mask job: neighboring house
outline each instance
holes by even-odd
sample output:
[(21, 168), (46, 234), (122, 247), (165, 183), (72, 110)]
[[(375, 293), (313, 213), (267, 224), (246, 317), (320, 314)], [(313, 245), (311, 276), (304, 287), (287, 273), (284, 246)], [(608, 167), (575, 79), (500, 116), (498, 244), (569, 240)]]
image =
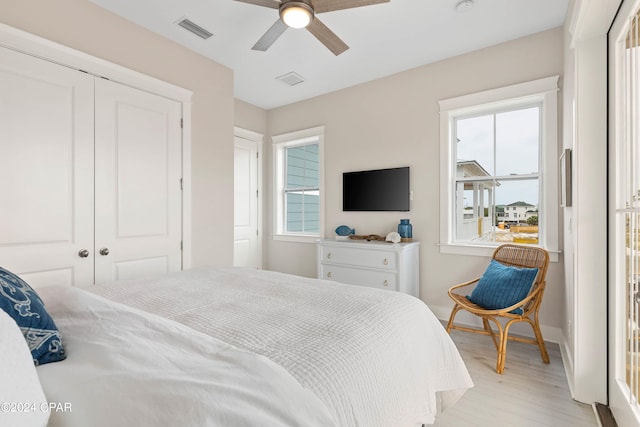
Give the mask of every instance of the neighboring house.
[[(491, 179), (487, 181), (459, 182), (456, 194), (458, 199), (456, 205), (457, 221), (456, 223), (458, 239), (467, 241), (479, 238), (492, 229), (493, 223), (494, 200), (495, 196), (494, 183)], [(475, 160), (458, 160), (456, 163), (456, 175), (461, 178), (491, 176), (481, 164)], [(499, 182), (495, 182), (495, 186), (500, 186)]]
[(518, 201), (504, 206), (504, 211), (502, 217), (498, 217), (498, 222), (512, 223), (514, 224), (522, 222), (526, 222), (527, 219), (533, 216), (537, 216), (538, 212), (535, 206), (522, 201)]

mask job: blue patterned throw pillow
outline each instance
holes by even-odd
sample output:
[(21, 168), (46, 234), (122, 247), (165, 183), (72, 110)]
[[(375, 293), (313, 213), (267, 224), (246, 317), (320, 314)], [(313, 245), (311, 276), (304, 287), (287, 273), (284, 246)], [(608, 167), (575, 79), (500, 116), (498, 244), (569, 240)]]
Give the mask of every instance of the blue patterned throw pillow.
[(53, 320), (45, 309), (44, 304), (35, 291), (24, 281), (16, 275), (0, 267), (0, 307), (16, 321), (26, 340), (34, 361), (36, 365), (59, 361), (66, 358), (60, 334)]
[[(474, 303), (487, 309), (500, 309), (509, 307), (524, 299), (529, 293), (534, 282), (538, 272), (538, 268), (523, 268), (503, 265), (497, 261), (492, 260), (476, 286), (467, 298)], [(517, 314), (522, 314), (522, 309), (519, 308), (512, 311)]]

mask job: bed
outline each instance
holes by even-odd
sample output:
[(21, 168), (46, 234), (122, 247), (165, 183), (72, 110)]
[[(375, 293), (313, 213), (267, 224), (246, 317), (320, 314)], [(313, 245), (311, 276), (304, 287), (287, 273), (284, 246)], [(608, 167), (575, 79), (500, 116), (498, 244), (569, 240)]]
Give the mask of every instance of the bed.
[(43, 288), (37, 291), (60, 330), (67, 354), (66, 360), (36, 367), (47, 402), (53, 403), (48, 426), (145, 426), (168, 425), (195, 426), (269, 426), (410, 427), (433, 423), (438, 413), (452, 405), (473, 385), (459, 353), (440, 323), (422, 301), (404, 294), (260, 270), (231, 268), (200, 268), (156, 278), (123, 281), (87, 288)]

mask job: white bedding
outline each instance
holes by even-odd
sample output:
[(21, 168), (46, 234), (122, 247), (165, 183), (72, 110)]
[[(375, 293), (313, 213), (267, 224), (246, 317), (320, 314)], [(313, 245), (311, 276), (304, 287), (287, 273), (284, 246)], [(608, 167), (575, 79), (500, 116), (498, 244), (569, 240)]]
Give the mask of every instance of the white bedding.
[[(438, 320), (422, 301), (401, 293), (348, 285), (259, 270), (226, 268), (222, 269), (197, 269), (169, 275), (162, 278), (117, 282), (108, 285), (91, 287), (91, 291), (110, 299), (175, 321), (237, 347), (265, 356), (282, 367), (323, 402), (339, 427), (410, 427), (433, 423), (439, 410), (452, 405), (473, 384), (458, 351)], [(307, 422), (293, 425), (314, 425)]]
[(196, 427), (311, 426), (322, 427), (335, 425), (326, 407), (315, 395), (301, 386), (288, 372), (263, 356), (242, 350), (180, 324), (112, 302), (78, 289), (61, 287), (44, 289), (39, 292), (62, 334), (68, 356), (66, 360), (39, 366), (37, 371), (48, 401), (53, 403), (49, 426), (80, 427), (125, 427), (192, 426)]

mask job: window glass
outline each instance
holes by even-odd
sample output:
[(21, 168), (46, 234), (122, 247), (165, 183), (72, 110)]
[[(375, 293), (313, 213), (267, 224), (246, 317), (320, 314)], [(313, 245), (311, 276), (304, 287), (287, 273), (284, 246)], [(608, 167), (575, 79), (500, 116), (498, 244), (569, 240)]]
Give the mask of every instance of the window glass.
[(318, 143), (290, 147), (286, 149), (286, 186), (284, 190), (285, 194), (285, 233), (319, 233), (320, 200), (319, 183), (319, 156)]
[(455, 135), (451, 144), (456, 157), (456, 172), (453, 178), (455, 191), (454, 206), (454, 242), (509, 242), (537, 244), (539, 232), (538, 209), (540, 197), (539, 173), (540, 151), (540, 105), (533, 105), (505, 111), (486, 112), (480, 115), (457, 117), (454, 121)]
[(539, 167), (540, 123), (540, 107), (535, 107), (501, 113), (495, 115), (496, 123), (496, 175), (501, 176), (516, 174), (523, 174), (538, 173)]
[(324, 126), (318, 126), (313, 128), (305, 129), (272, 136), (273, 150), (274, 189), (273, 194), (274, 240), (315, 243), (323, 233), (324, 222), (322, 205), (323, 201), (323, 173), (322, 169), (323, 157)]

